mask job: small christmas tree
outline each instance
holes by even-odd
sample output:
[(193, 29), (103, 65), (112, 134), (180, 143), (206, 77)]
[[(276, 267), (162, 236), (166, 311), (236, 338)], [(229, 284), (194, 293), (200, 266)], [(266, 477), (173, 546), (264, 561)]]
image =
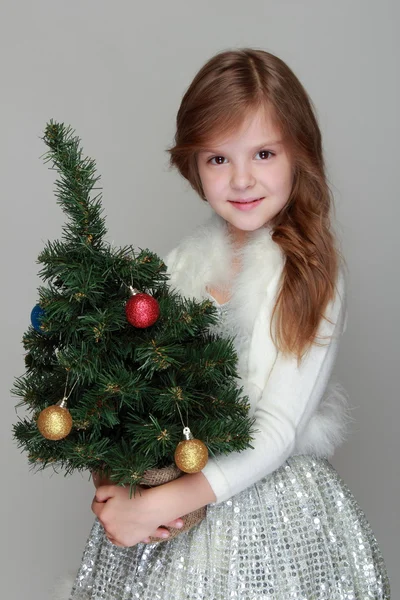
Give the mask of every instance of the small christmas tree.
[[(70, 220), (63, 226), (62, 240), (48, 243), (37, 259), (42, 266), (39, 275), (48, 285), (39, 287), (39, 301), (32, 311), (32, 324), (24, 335), (26, 373), (16, 380), (12, 393), (22, 399), (18, 406), (26, 407), (29, 413), (14, 426), (14, 435), (20, 447), (27, 451), (31, 465), (40, 470), (50, 465), (64, 468), (65, 474), (85, 470), (106, 473), (113, 482), (133, 488), (144, 481), (144, 475), (149, 469), (162, 468), (172, 463), (181, 440), (183, 426), (189, 426), (195, 438), (202, 441), (211, 454), (240, 451), (250, 446), (253, 421), (248, 416), (248, 402), (237, 385), (237, 358), (232, 339), (223, 339), (209, 330), (217, 321), (217, 310), (211, 302), (184, 298), (168, 286), (166, 266), (156, 254), (147, 249), (135, 251), (131, 246), (116, 249), (104, 240), (106, 229), (101, 206), (101, 193), (91, 197), (99, 177), (95, 177), (95, 161), (83, 157), (79, 139), (68, 126), (51, 121), (46, 126), (44, 140), (49, 149), (44, 158), (61, 176), (56, 182), (57, 201)], [(199, 454), (180, 455), (182, 470), (188, 461), (187, 473), (203, 469), (204, 452)], [(190, 471), (190, 464), (194, 460), (194, 470)]]

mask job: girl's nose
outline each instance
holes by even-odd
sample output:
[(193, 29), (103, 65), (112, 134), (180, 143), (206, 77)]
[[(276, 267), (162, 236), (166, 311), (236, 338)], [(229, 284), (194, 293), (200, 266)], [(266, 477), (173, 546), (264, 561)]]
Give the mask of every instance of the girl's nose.
[(250, 166), (243, 166), (239, 168), (235, 168), (232, 174), (231, 181), (231, 187), (238, 190), (245, 189), (254, 185), (255, 179)]

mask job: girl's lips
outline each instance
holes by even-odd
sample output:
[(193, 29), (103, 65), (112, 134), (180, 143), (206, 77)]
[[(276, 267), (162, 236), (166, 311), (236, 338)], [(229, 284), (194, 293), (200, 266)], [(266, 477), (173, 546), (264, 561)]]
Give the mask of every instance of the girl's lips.
[(261, 203), (264, 198), (260, 198), (260, 199), (250, 202), (230, 202), (233, 206), (239, 210), (244, 211), (248, 211), (256, 207)]

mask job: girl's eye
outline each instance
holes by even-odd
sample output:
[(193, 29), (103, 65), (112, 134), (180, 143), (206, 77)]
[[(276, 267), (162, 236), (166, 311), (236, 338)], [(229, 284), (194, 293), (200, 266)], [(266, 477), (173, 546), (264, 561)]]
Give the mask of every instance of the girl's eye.
[(270, 151), (268, 150), (261, 150), (261, 151), (256, 154), (258, 154), (263, 155), (261, 154), (265, 155), (269, 155), (270, 156), (265, 156), (265, 158), (269, 158), (275, 155)]
[(224, 159), (224, 157), (220, 156), (216, 156), (211, 158), (208, 160), (209, 163), (214, 164), (222, 164), (222, 162), (212, 163), (213, 160)]
[[(224, 159), (226, 158), (222, 156), (215, 156), (206, 161), (208, 162), (215, 165), (215, 164), (219, 165), (223, 164)], [(262, 155), (262, 160), (268, 159), (275, 155), (274, 154), (274, 153), (268, 150), (262, 150), (257, 153), (257, 154)], [(211, 162), (215, 160), (218, 162)], [(222, 161), (218, 160), (222, 158)]]

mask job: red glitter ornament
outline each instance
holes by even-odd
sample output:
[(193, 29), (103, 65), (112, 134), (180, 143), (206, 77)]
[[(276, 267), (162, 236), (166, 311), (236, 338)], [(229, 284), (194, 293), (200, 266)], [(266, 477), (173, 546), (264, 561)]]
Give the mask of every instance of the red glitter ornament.
[(148, 294), (139, 292), (132, 287), (130, 288), (132, 296), (127, 302), (125, 306), (125, 310), (127, 319), (130, 324), (137, 328), (146, 328), (154, 324), (157, 320), (160, 313), (160, 309), (158, 301), (153, 297)]

